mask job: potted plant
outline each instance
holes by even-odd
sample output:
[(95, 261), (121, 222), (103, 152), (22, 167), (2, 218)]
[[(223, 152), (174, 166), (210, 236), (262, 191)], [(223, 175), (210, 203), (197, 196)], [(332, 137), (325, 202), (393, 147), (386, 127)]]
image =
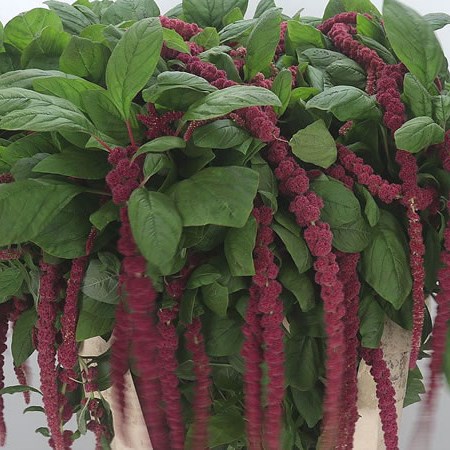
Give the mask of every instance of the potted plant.
[[(79, 0), (72, 5), (50, 0), (47, 5), (17, 16), (0, 29), (0, 332), (3, 351), (9, 322), (13, 324), (12, 351), (20, 385), (1, 388), (0, 394), (40, 391), (49, 428), (40, 429), (55, 450), (67, 449), (88, 430), (95, 433), (98, 449), (109, 449), (115, 433), (127, 437), (130, 375), (153, 449), (352, 449), (358, 414), (357, 368), (365, 362), (374, 378), (386, 448), (398, 449), (396, 399), (383, 331), (385, 323), (411, 331), (404, 354), (410, 357), (406, 403), (416, 402), (423, 391), (417, 360), (431, 354), (431, 380), (424, 407), (431, 412), (442, 372), (450, 375), (446, 342), (450, 305), (450, 234), (447, 204), (450, 185), (450, 135), (446, 132), (450, 113), (447, 63), (433, 31), (449, 23), (446, 14), (421, 16), (396, 0), (385, 0), (382, 14), (368, 0), (330, 1), (322, 18), (284, 15), (272, 1), (261, 0), (253, 19), (244, 19), (247, 1), (187, 0), (162, 16), (154, 0)], [(40, 389), (27, 386), (24, 365), (35, 350), (40, 368)], [(103, 342), (104, 351), (95, 355), (79, 348), (93, 337)], [(433, 327), (425, 300), (437, 301), (438, 311)], [(112, 386), (114, 420), (104, 394)], [(0, 415), (0, 441), (6, 441), (3, 411)], [(72, 416), (77, 415), (77, 430), (66, 425)]]

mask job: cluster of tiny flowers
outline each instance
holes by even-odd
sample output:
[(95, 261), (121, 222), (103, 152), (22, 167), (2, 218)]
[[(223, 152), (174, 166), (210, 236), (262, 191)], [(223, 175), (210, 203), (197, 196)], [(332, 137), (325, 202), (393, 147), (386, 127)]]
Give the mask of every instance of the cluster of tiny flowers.
[(271, 117), (271, 112), (265, 111), (259, 107), (251, 107), (239, 110), (236, 113), (244, 120), (246, 129), (256, 137), (262, 141), (268, 143), (277, 139), (280, 135), (280, 130), (273, 121), (273, 117)]
[(230, 57), (232, 57), (235, 66), (239, 73), (242, 71), (245, 64), (245, 58), (247, 54), (247, 49), (244, 47), (239, 47), (235, 49), (232, 49), (229, 53)]
[(202, 450), (208, 447), (208, 422), (211, 412), (211, 399), (210, 390), (211, 384), (209, 360), (206, 351), (205, 344), (202, 332), (202, 324), (200, 318), (195, 318), (187, 327), (185, 332), (186, 348), (191, 354), (194, 365), (194, 372), (196, 379), (196, 385), (193, 406), (194, 420), (192, 442), (192, 448), (195, 450)]
[(327, 377), (327, 388), (324, 403), (324, 427), (323, 442), (327, 445), (332, 446), (337, 435), (341, 405), (341, 399), (345, 358), (344, 352), (345, 342), (343, 318), (345, 313), (343, 286), (337, 275), (339, 270), (335, 256), (332, 252), (332, 244), (333, 236), (329, 225), (320, 221), (320, 213), (324, 202), (316, 195), (309, 191), (309, 180), (306, 173), (290, 155), (290, 150), (286, 143), (278, 141), (269, 146), (268, 159), (276, 168), (274, 173), (280, 183), (280, 192), (291, 198), (289, 210), (294, 214), (299, 225), (306, 228), (304, 235), (305, 240), (312, 254), (316, 259), (315, 263), (316, 275), (315, 280), (321, 287), (321, 296), (324, 303), (325, 321), (325, 326), (328, 338), (326, 371)]
[(353, 127), (354, 123), (353, 121), (348, 121), (343, 125), (342, 125), (338, 132), (340, 136), (344, 136), (344, 137), (348, 134), (352, 127)]
[(43, 396), (43, 401), (51, 436), (51, 440), (50, 444), (54, 450), (64, 450), (70, 447), (61, 430), (60, 403), (60, 398), (58, 390), (57, 373), (55, 365), (56, 361), (56, 352), (55, 345), (56, 335), (55, 320), (56, 322), (58, 292), (60, 285), (60, 274), (57, 266), (42, 262), (40, 266), (41, 272), (38, 308), (37, 306), (38, 318), (37, 327), (38, 331), (37, 335), (38, 341), (38, 362), (40, 370), (41, 389)]
[(356, 423), (358, 419), (357, 398), (358, 394), (357, 381), (359, 341), (358, 336), (360, 322), (358, 314), (359, 306), (359, 294), (361, 285), (358, 276), (357, 267), (360, 257), (359, 253), (349, 254), (338, 252), (339, 278), (343, 284), (344, 288), (346, 312), (345, 319), (345, 325), (346, 347), (345, 351), (346, 359), (344, 378), (344, 385), (342, 403), (342, 412), (340, 428), (341, 431), (339, 436), (337, 449), (343, 450), (353, 448), (353, 439)]
[(14, 178), (12, 174), (10, 173), (1, 173), (0, 176), (0, 184), (8, 184), (14, 182)]
[(273, 79), (267, 78), (261, 73), (257, 73), (254, 77), (250, 82), (249, 84), (255, 86), (261, 87), (270, 90), (272, 89), (273, 81)]
[[(9, 317), (11, 305), (8, 303), (4, 303), (0, 305), (0, 389), (4, 389), (4, 364), (5, 360), (4, 353), (7, 349), (6, 343), (9, 326)], [(0, 395), (0, 446), (3, 447), (6, 441), (6, 425), (4, 415), (4, 402), (3, 397), (4, 396)]]
[(400, 197), (402, 188), (399, 184), (390, 183), (374, 173), (373, 168), (369, 165), (364, 163), (363, 159), (359, 157), (353, 152), (341, 144), (337, 144), (339, 160), (346, 171), (354, 176), (359, 183), (367, 187), (371, 194), (377, 197), (386, 204), (390, 204), (394, 200)]
[(89, 401), (88, 408), (91, 418), (91, 420), (87, 424), (87, 429), (95, 434), (96, 444), (95, 450), (102, 450), (106, 447), (102, 444), (105, 440), (109, 442), (111, 438), (107, 425), (102, 422), (105, 416), (105, 411), (103, 405), (101, 401), (95, 398), (91, 398)]
[(345, 186), (351, 190), (353, 190), (354, 184), (354, 180), (351, 176), (347, 175), (347, 173), (342, 165), (340, 164), (335, 163), (334, 165), (327, 169), (325, 171), (326, 174), (342, 182)]
[(172, 111), (166, 112), (160, 115), (153, 104), (149, 103), (147, 106), (147, 114), (143, 115), (138, 115), (138, 118), (143, 125), (147, 128), (146, 135), (149, 141), (162, 136), (174, 136), (176, 132), (173, 126), (174, 122), (180, 120), (184, 113), (182, 112)]
[(23, 253), (23, 251), (19, 249), (3, 249), (5, 250), (0, 250), (0, 261), (6, 261), (19, 260)]
[(283, 21), (281, 24), (280, 31), (280, 39), (276, 49), (275, 56), (276, 59), (279, 59), (285, 52), (285, 40), (288, 27), (288, 25), (287, 21)]
[(185, 41), (189, 41), (192, 37), (201, 32), (202, 30), (197, 24), (193, 23), (188, 23), (184, 21), (174, 18), (169, 18), (165, 16), (160, 16), (160, 19), (162, 27), (176, 31)]
[(376, 392), (380, 414), (386, 450), (398, 450), (398, 432), (396, 404), (396, 394), (391, 379), (391, 374), (389, 368), (385, 362), (382, 348), (374, 349), (361, 348), (361, 355), (368, 366), (376, 384)]

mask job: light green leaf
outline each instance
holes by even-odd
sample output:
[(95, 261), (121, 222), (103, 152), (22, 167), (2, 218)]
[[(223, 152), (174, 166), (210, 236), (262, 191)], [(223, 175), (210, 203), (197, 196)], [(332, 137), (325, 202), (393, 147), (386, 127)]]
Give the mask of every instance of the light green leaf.
[(210, 49), (214, 47), (219, 46), (220, 42), (220, 37), (216, 29), (212, 27), (206, 27), (205, 29), (193, 37), (191, 40), (206, 49)]
[(375, 16), (380, 18), (381, 15), (377, 8), (373, 4), (370, 0), (330, 0), (325, 10), (323, 18), (325, 20), (330, 18), (340, 13), (354, 11), (361, 13), (367, 13)]
[(183, 53), (189, 53), (189, 46), (184, 40), (181, 35), (180, 35), (174, 30), (166, 28), (163, 28), (163, 39), (165, 44), (168, 48), (176, 50)]
[(210, 26), (220, 30), (222, 23), (222, 21), (226, 14), (236, 7), (240, 8), (243, 14), (247, 11), (248, 0), (216, 0), (212, 2), (209, 0), (183, 0), (182, 4), (183, 6), (183, 12), (187, 20), (187, 21), (196, 23), (201, 27), (205, 28)]
[(289, 104), (290, 99), (292, 90), (292, 85), (293, 77), (291, 71), (287, 69), (282, 69), (275, 78), (272, 87), (272, 91), (277, 95), (281, 102), (283, 106), (274, 108), (278, 116), (282, 116), (286, 110)]
[(291, 139), (290, 143), (293, 153), (300, 159), (308, 163), (311, 163), (323, 168), (328, 168), (337, 160), (337, 151), (336, 144), (333, 137), (329, 131), (323, 120), (318, 120), (297, 132)]
[(324, 48), (325, 44), (324, 35), (316, 28), (310, 25), (294, 20), (288, 20), (287, 37), (288, 54), (295, 55), (296, 51), (303, 51), (312, 47), (315, 48)]
[(404, 94), (409, 105), (415, 117), (426, 116), (432, 116), (433, 107), (432, 106), (432, 98), (428, 91), (423, 85), (415, 76), (410, 73), (407, 73), (404, 78)]
[(63, 24), (66, 31), (72, 34), (78, 34), (85, 28), (99, 21), (93, 13), (87, 15), (75, 7), (66, 3), (58, 1), (50, 0), (43, 3), (48, 5), (50, 9), (57, 13), (61, 20)]
[(426, 116), (414, 118), (408, 121), (399, 129), (395, 133), (395, 141), (397, 148), (413, 153), (416, 153), (427, 148), (431, 145), (438, 144), (444, 141), (445, 134), (445, 130), (435, 123), (432, 118)]
[(441, 29), (446, 26), (450, 24), (450, 15), (449, 15), (445, 13), (432, 13), (424, 15), (424, 18), (430, 25), (434, 31)]
[(121, 113), (124, 119), (129, 119), (131, 113), (130, 108), (133, 99), (144, 86), (153, 73), (159, 60), (163, 40), (162, 27), (159, 19), (155, 18), (151, 18), (142, 20), (136, 23), (127, 30), (115, 48), (109, 60), (106, 71), (106, 82), (111, 98)]
[(234, 121), (227, 119), (220, 119), (198, 128), (194, 131), (193, 140), (196, 146), (204, 148), (226, 149), (236, 147), (242, 144), (252, 136), (245, 130), (236, 125)]
[(109, 24), (119, 24), (125, 21), (140, 21), (140, 20), (152, 17), (157, 17), (160, 15), (160, 11), (154, 0), (118, 0), (110, 6), (104, 13), (102, 17), (102, 22)]
[(20, 70), (8, 72), (0, 75), (0, 88), (10, 88), (14, 87), (28, 89), (33, 89), (33, 84), (35, 80), (48, 77), (56, 77), (61, 78), (76, 79), (77, 77), (67, 74), (63, 72), (50, 70), (30, 69)]

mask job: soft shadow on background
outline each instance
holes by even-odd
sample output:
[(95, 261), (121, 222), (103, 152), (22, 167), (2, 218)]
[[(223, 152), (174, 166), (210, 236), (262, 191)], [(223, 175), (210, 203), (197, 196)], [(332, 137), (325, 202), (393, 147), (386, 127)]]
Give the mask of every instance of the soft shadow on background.
[[(6, 421), (8, 429), (7, 450), (48, 450), (47, 439), (35, 433), (34, 429), (46, 425), (43, 413), (31, 412), (23, 415), (24, 404), (22, 398), (19, 394), (4, 396)], [(423, 450), (444, 450), (449, 448), (450, 434), (449, 426), (450, 418), (450, 395), (449, 390), (446, 386), (439, 396), (439, 407), (435, 416), (435, 427), (431, 446)], [(275, 0), (278, 6), (283, 7), (286, 14), (293, 15), (300, 9), (304, 9), (303, 15), (321, 17), (328, 0)], [(42, 7), (42, 0), (0, 0), (0, 20), (3, 24), (19, 13), (37, 7)], [(416, 404), (408, 407), (404, 410), (400, 436), (400, 450), (408, 450), (408, 445), (411, 434), (416, 427), (421, 408)], [(401, 0), (407, 5), (414, 8), (421, 13), (442, 12), (450, 13), (450, 3), (446, 0)], [(5, 359), (5, 386), (17, 384), (12, 367), (12, 361), (9, 352)], [(450, 60), (450, 25), (437, 33), (447, 56)], [(90, 433), (74, 445), (74, 450), (90, 450), (94, 448), (94, 441)], [(163, 14), (182, 1), (180, 0), (156, 0)], [(33, 381), (34, 386), (39, 386), (39, 377), (35, 359), (33, 359), (32, 368), (34, 376)], [(259, 0), (249, 0), (249, 9), (248, 14), (251, 16)], [(39, 404), (39, 396), (33, 393), (32, 404)], [(371, 0), (377, 7), (382, 8), (382, 0)], [(59, 0), (68, 3), (72, 3), (76, 0)]]

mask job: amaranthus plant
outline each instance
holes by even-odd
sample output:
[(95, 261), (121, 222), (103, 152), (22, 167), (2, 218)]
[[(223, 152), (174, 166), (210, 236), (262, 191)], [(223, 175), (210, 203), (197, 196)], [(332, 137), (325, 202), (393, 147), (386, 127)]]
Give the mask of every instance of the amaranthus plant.
[[(387, 319), (412, 332), (406, 407), (425, 393), (417, 360), (430, 356), (431, 380), (424, 407), (429, 417), (444, 373), (450, 382), (450, 352), (447, 341), (450, 312), (450, 219), (448, 206), (450, 185), (450, 79), (445, 58), (434, 31), (450, 23), (448, 14), (421, 15), (395, 0), (385, 0), (382, 14), (367, 0), (330, 0), (323, 17), (285, 16), (272, 0), (261, 0), (252, 19), (245, 19), (247, 0), (187, 0), (163, 15), (153, 0), (78, 0), (72, 5), (51, 0), (46, 5), (17, 16), (0, 29), (0, 442), (5, 444), (8, 418), (1, 395), (32, 390), (41, 394), (48, 427), (39, 429), (54, 450), (66, 450), (89, 430), (95, 435), (97, 449), (109, 449), (116, 431), (126, 438), (129, 401), (125, 378), (131, 372), (150, 439), (155, 450), (250, 449), (352, 449), (358, 417), (357, 371), (363, 360), (374, 377), (386, 449), (398, 450), (396, 396), (384, 350), (383, 329)], [(19, 385), (4, 387), (3, 367), (9, 323), (13, 326), (11, 348)], [(81, 356), (80, 346), (91, 337), (108, 342), (110, 349), (100, 356)], [(27, 385), (27, 361), (36, 350), (40, 373), (39, 389)], [(102, 392), (110, 388), (115, 398), (114, 418)], [(434, 300), (438, 307), (434, 328), (427, 309)]]

